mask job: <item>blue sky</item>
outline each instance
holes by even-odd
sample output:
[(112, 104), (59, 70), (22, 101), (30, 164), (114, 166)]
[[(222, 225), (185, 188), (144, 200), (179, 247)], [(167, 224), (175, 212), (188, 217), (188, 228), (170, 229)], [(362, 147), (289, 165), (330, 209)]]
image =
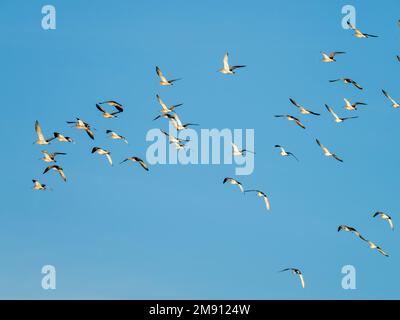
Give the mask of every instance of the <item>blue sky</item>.
[[(399, 299), (399, 231), (392, 232), (384, 221), (371, 217), (379, 209), (392, 215), (394, 223), (399, 223), (398, 206), (398, 110), (393, 110), (380, 91), (384, 88), (398, 99), (398, 62), (394, 57), (399, 53), (398, 2), (334, 1), (250, 1), (150, 1), (51, 1), (19, 1), (0, 2), (2, 50), (1, 93), (4, 111), (0, 123), (3, 140), (0, 229), (1, 270), (0, 275), (0, 298), (77, 299)], [(158, 93), (169, 103), (185, 103), (179, 113), (185, 120), (201, 124), (201, 128), (251, 128), (255, 130), (255, 172), (250, 176), (237, 177), (247, 188), (262, 188), (270, 197), (272, 209), (269, 214), (255, 195), (242, 196), (234, 187), (222, 184), (223, 177), (234, 175), (234, 165), (153, 165), (148, 173), (133, 164), (108, 166), (105, 160), (89, 152), (94, 145), (110, 149), (117, 162), (130, 155), (144, 157), (149, 143), (144, 140), (148, 130), (166, 123), (150, 121), (160, 110), (154, 95)], [(69, 153), (60, 163), (70, 180), (64, 184), (56, 174), (41, 176), (46, 163), (39, 161), (41, 148), (35, 144), (34, 122), (38, 119), (46, 135), (58, 130), (75, 138), (75, 146), (56, 142), (45, 149)], [(342, 5), (353, 4), (357, 10), (357, 24), (360, 30), (381, 36), (376, 39), (355, 39), (350, 31), (341, 29)], [(113, 98), (125, 105), (125, 112), (117, 119), (103, 119), (95, 108), (95, 102)], [(341, 223), (353, 226), (388, 252), (391, 258), (383, 257), (351, 234), (335, 232)], [(46, 31), (41, 28), (41, 7), (46, 4), (55, 5), (57, 12), (57, 30)], [(341, 289), (341, 267), (349, 263), (357, 268), (357, 290)], [(41, 289), (41, 267), (46, 264), (55, 265), (57, 272), (57, 290)], [(84, 133), (68, 127), (65, 121), (80, 117), (96, 127), (96, 139), (93, 143)], [(232, 77), (216, 73), (227, 50), (232, 64), (248, 65)], [(175, 87), (160, 87), (154, 71), (156, 64), (170, 77), (184, 77)], [(341, 115), (359, 115), (359, 119), (336, 125), (323, 107), (326, 102)], [(277, 270), (293, 266), (303, 270), (307, 289), (301, 289), (298, 280), (289, 274), (278, 274)], [(340, 83), (330, 84), (327, 80), (345, 76), (355, 79), (366, 89), (362, 92)], [(304, 131), (293, 124), (273, 116), (284, 112), (299, 116), (308, 127)], [(346, 51), (335, 64), (322, 64), (319, 51)], [(289, 102), (289, 97), (319, 113), (321, 117), (301, 116)], [(343, 164), (322, 156), (315, 137), (343, 158)], [(343, 109), (343, 97), (369, 104), (353, 114)], [(300, 158), (300, 162), (280, 157), (272, 147), (281, 143)], [(103, 132), (110, 128), (127, 136), (129, 145), (109, 140)], [(55, 189), (48, 192), (34, 192), (30, 187), (34, 177)]]

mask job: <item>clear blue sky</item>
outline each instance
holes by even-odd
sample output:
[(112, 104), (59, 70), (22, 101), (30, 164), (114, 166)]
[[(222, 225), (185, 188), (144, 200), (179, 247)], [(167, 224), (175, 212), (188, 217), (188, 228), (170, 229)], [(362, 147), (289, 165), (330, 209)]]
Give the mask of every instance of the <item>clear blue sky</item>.
[[(0, 122), (3, 155), (1, 161), (2, 172), (0, 222), (0, 298), (25, 298), (198, 299), (328, 299), (399, 298), (400, 239), (398, 230), (392, 232), (384, 221), (371, 218), (374, 211), (381, 210), (392, 215), (394, 223), (400, 226), (398, 193), (400, 153), (398, 147), (400, 109), (395, 111), (381, 93), (382, 87), (399, 99), (399, 64), (394, 57), (399, 54), (398, 1), (351, 1), (357, 10), (357, 25), (365, 32), (380, 35), (378, 39), (357, 39), (341, 27), (341, 8), (349, 1), (228, 1), (107, 1), (9, 1), (0, 2), (1, 70), (0, 75), (3, 112)], [(255, 195), (242, 196), (235, 187), (222, 184), (223, 177), (234, 175), (234, 165), (152, 166), (148, 173), (133, 164), (108, 166), (105, 159), (89, 153), (93, 145), (110, 149), (117, 162), (130, 155), (144, 156), (149, 143), (145, 141), (146, 131), (166, 122), (151, 122), (160, 108), (154, 97), (157, 92), (170, 104), (184, 102), (180, 114), (185, 120), (201, 124), (201, 128), (255, 128), (255, 173), (239, 178), (247, 188), (260, 188), (270, 195), (272, 209), (269, 214)], [(59, 160), (70, 181), (64, 184), (56, 174), (41, 176), (46, 163), (39, 161), (41, 148), (35, 144), (34, 122), (38, 119), (46, 135), (58, 130), (76, 139), (75, 146), (54, 142), (47, 150), (68, 152), (68, 156)], [(124, 104), (126, 109), (119, 119), (102, 119), (93, 104), (104, 99), (114, 99)], [(392, 255), (386, 259), (351, 234), (335, 232), (341, 223), (353, 226)], [(56, 5), (58, 29), (45, 32), (41, 27), (41, 7), (46, 4)], [(341, 288), (341, 267), (348, 263), (357, 268), (357, 290), (346, 291)], [(57, 268), (57, 289), (46, 291), (41, 288), (41, 269), (47, 263)], [(84, 133), (68, 127), (64, 121), (80, 117), (96, 127), (96, 139), (93, 143)], [(227, 50), (232, 63), (248, 65), (232, 77), (216, 73)], [(174, 88), (159, 87), (154, 70), (157, 64), (171, 77), (184, 77)], [(327, 102), (341, 115), (360, 115), (358, 119), (337, 126), (323, 107)], [(343, 164), (324, 157), (315, 142), (316, 137), (345, 160)], [(319, 51), (347, 51), (335, 64), (322, 64)], [(307, 287), (302, 290), (296, 277), (276, 271), (293, 266), (303, 270)], [(308, 128), (304, 130), (272, 115), (288, 113), (301, 117)], [(344, 76), (351, 77), (365, 87), (363, 92), (340, 83), (330, 84), (328, 80)], [(288, 101), (289, 97), (319, 113), (322, 117), (302, 116)], [(369, 104), (353, 114), (343, 109), (343, 97)], [(300, 158), (300, 162), (280, 157), (272, 147), (281, 143)], [(127, 136), (129, 145), (109, 140), (104, 133), (104, 129), (113, 129)], [(49, 184), (55, 191), (37, 192), (30, 189), (33, 177)]]

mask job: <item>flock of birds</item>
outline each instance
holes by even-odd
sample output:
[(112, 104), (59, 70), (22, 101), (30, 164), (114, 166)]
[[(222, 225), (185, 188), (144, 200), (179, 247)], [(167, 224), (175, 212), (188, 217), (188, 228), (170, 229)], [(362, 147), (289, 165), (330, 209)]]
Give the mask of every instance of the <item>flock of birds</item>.
[[(194, 123), (182, 123), (175, 109), (183, 104), (167, 106), (158, 94), (156, 98), (161, 107), (161, 111), (153, 120), (163, 118), (168, 120), (178, 132), (186, 129), (190, 126), (198, 126)], [(44, 169), (43, 174), (55, 170), (66, 183), (67, 178), (63, 168), (56, 164), (58, 156), (66, 156), (64, 152), (55, 152), (51, 153), (46, 150), (42, 150), (42, 161), (51, 164)], [(123, 105), (113, 100), (96, 103), (96, 107), (101, 113), (104, 118), (109, 119), (117, 118), (124, 110)], [(35, 129), (38, 139), (33, 143), (43, 146), (48, 145), (54, 140), (61, 142), (74, 143), (73, 139), (58, 132), (54, 132), (50, 138), (45, 138), (40, 125), (36, 120)], [(234, 178), (228, 177), (223, 179), (223, 184), (236, 185), (242, 194), (254, 193), (263, 200), (267, 210), (271, 209), (270, 200), (266, 193), (257, 189), (246, 190), (240, 181)], [(354, 233), (360, 239), (368, 244), (371, 249), (375, 249), (386, 257), (390, 256), (380, 247), (360, 234), (355, 228), (345, 225), (338, 226), (338, 232), (342, 231)], [(75, 121), (66, 121), (74, 128), (85, 131), (91, 140), (95, 139), (92, 126), (77, 117)], [(223, 56), (223, 67), (217, 71), (223, 74), (231, 75), (235, 74), (237, 69), (247, 67), (243, 65), (230, 65), (228, 53)], [(185, 148), (188, 139), (182, 139), (159, 129), (168, 139), (170, 144), (174, 145), (177, 150), (181, 150)], [(160, 68), (156, 66), (156, 73), (159, 78), (159, 84), (163, 86), (172, 86), (181, 78), (173, 79), (167, 79)], [(328, 54), (321, 52), (323, 63), (336, 63), (336, 56), (346, 54), (340, 50)], [(90, 153), (105, 156), (109, 164), (113, 166), (113, 162), (110, 151), (99, 147), (93, 147)], [(357, 118), (357, 116), (341, 117), (329, 106), (325, 103), (325, 107), (332, 116), (334, 121), (338, 123)], [(344, 162), (338, 155), (332, 152), (316, 138), (316, 143), (322, 150), (324, 156), (333, 158), (340, 162)], [(276, 118), (283, 118), (294, 123), (302, 129), (307, 129), (300, 119), (290, 114), (275, 115)], [(309, 110), (290, 98), (289, 100), (299, 111), (303, 115), (320, 116), (320, 113)], [(348, 21), (349, 28), (354, 31), (354, 36), (358, 38), (376, 38), (377, 36), (365, 33), (356, 28)], [(136, 156), (131, 156), (124, 159), (120, 164), (130, 161), (138, 163), (144, 170), (149, 171), (148, 165), (140, 158)], [(302, 287), (305, 288), (305, 281), (302, 271), (297, 268), (285, 268), (279, 272), (289, 271), (298, 276)], [(341, 81), (345, 84), (350, 84), (359, 90), (363, 90), (362, 86), (350, 78), (337, 78), (328, 82), (336, 82)], [(105, 132), (112, 140), (120, 140), (128, 145), (128, 140), (123, 136), (112, 130), (106, 130)], [(364, 107), (367, 103), (359, 102), (352, 103), (345, 98), (345, 110), (356, 111), (359, 105)], [(232, 143), (232, 156), (243, 156), (247, 152), (254, 153), (254, 151), (243, 149)], [(392, 218), (384, 212), (376, 212), (373, 217), (378, 217), (388, 222), (390, 229), (394, 229)], [(283, 146), (276, 144), (275, 148), (279, 149), (281, 157), (292, 157), (299, 162), (297, 157), (291, 152), (286, 150)], [(33, 180), (33, 190), (47, 190), (48, 186), (37, 180)], [(382, 90), (383, 95), (390, 101), (393, 108), (399, 108), (400, 104), (391, 97), (387, 91)], [(400, 63), (400, 56), (396, 57)]]

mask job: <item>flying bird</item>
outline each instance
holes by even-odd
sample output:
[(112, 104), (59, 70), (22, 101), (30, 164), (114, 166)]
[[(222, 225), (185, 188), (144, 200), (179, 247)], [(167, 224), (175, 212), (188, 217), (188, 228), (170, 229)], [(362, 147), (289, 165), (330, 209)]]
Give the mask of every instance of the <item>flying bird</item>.
[(118, 101), (110, 100), (106, 100), (108, 101), (99, 102), (99, 104), (108, 104), (108, 105), (113, 107), (116, 108), (117, 111), (123, 112), (124, 108), (123, 110), (123, 105), (117, 102)]
[(62, 168), (57, 165), (51, 165), (49, 166), (44, 170), (43, 174), (45, 174), (51, 170), (57, 171), (61, 177), (66, 183), (67, 179)]
[(63, 135), (57, 132), (54, 132), (53, 134), (56, 140), (60, 141), (61, 142), (66, 142), (73, 143), (73, 139), (69, 137)]
[(267, 196), (263, 191), (257, 190), (247, 190), (245, 191), (244, 192), (244, 193), (251, 192), (256, 192), (258, 197), (262, 197), (266, 206), (267, 210), (270, 210), (270, 204), (269, 200)]
[(377, 250), (383, 255), (387, 257), (389, 257), (389, 255), (378, 246), (372, 242), (368, 240), (367, 241), (367, 242), (369, 246), (371, 249), (375, 249)]
[(233, 156), (244, 156), (246, 152), (252, 153), (255, 154), (253, 151), (250, 151), (246, 149), (239, 149), (239, 147), (235, 144), (231, 142), (232, 148), (232, 152)]
[(324, 152), (324, 155), (328, 157), (332, 156), (332, 157), (341, 162), (343, 162), (343, 160), (336, 155), (337, 154), (332, 153), (321, 143), (320, 142), (317, 138), (316, 140), (317, 144), (321, 147)]
[(322, 52), (321, 53), (323, 57), (322, 61), (327, 63), (334, 62), (336, 61), (335, 56), (335, 55), (340, 54), (345, 54), (345, 52), (336, 51), (338, 52), (333, 52), (328, 55), (326, 53)]
[(394, 226), (392, 220), (392, 219), (388, 214), (381, 212), (376, 212), (373, 216), (374, 218), (378, 216), (382, 219), (387, 221), (388, 222), (391, 229), (394, 230)]
[(383, 94), (392, 102), (392, 107), (395, 108), (399, 108), (400, 106), (400, 104), (395, 101), (385, 90), (382, 90)]
[(347, 110), (348, 110), (352, 111), (357, 110), (357, 106), (362, 105), (364, 106), (368, 104), (360, 102), (351, 103), (348, 99), (344, 98), (345, 104), (344, 108)]
[(34, 184), (33, 187), (34, 190), (46, 190), (47, 188), (48, 187), (44, 184), (43, 184), (36, 180), (32, 180), (33, 184)]
[(371, 37), (375, 38), (378, 37), (378, 36), (365, 33), (362, 32), (358, 29), (353, 26), (350, 22), (351, 21), (347, 21), (347, 25), (354, 31), (354, 36), (358, 38), (367, 38)]
[(165, 136), (169, 138), (169, 142), (170, 144), (174, 144), (177, 150), (185, 149), (183, 148), (187, 145), (185, 145), (185, 142), (189, 142), (191, 140), (187, 139), (181, 139), (176, 137), (171, 134), (169, 134), (166, 132), (160, 129), (160, 130)]
[(286, 151), (283, 146), (279, 145), (275, 145), (274, 147), (276, 148), (280, 148), (280, 155), (284, 157), (288, 156), (292, 156), (294, 158), (298, 161), (299, 161), (297, 157), (291, 152)]
[(345, 118), (338, 117), (338, 116), (333, 110), (333, 109), (326, 104), (325, 105), (326, 109), (331, 113), (334, 119), (334, 120), (336, 123), (340, 123), (344, 121), (349, 119), (353, 119), (358, 118), (358, 116), (348, 117), (343, 117)]
[(338, 228), (338, 232), (342, 231), (351, 232), (355, 234), (357, 236), (362, 240), (367, 241), (355, 228), (345, 225), (340, 225)]
[(59, 155), (66, 155), (66, 153), (59, 152), (49, 153), (48, 151), (44, 150), (40, 152), (42, 152), (44, 156), (42, 159), (43, 161), (48, 162), (56, 162), (55, 158)]
[(129, 157), (124, 160), (119, 164), (121, 164), (127, 161), (138, 162), (144, 170), (149, 171), (149, 169), (145, 162), (141, 159), (137, 157), (133, 156), (131, 157)]
[(244, 191), (242, 184), (237, 180), (232, 178), (226, 177), (228, 178), (224, 178), (223, 183), (223, 184), (228, 183), (232, 185), (237, 185), (239, 188), (241, 192), (245, 192)]
[(102, 116), (107, 119), (112, 118), (116, 118), (119, 113), (123, 112), (123, 109), (117, 106), (116, 105), (117, 111), (110, 113), (106, 111), (98, 104), (96, 104), (96, 108), (100, 111), (102, 112)]
[(241, 65), (231, 66), (229, 64), (229, 56), (227, 52), (224, 56), (223, 61), (223, 68), (219, 69), (218, 71), (223, 74), (234, 74), (236, 69), (246, 67), (245, 65)]
[(164, 103), (158, 94), (157, 93), (156, 97), (159, 103), (162, 107), (161, 112), (164, 113), (169, 113), (174, 111), (174, 109), (178, 107), (183, 105), (182, 103), (180, 104), (173, 105), (169, 107)]
[(281, 117), (285, 118), (289, 121), (293, 121), (299, 126), (304, 129), (306, 129), (306, 127), (301, 123), (299, 119), (291, 115), (276, 115), (274, 116), (278, 118)]
[(106, 130), (106, 134), (109, 134), (109, 137), (112, 139), (117, 140), (121, 140), (125, 142), (127, 145), (128, 143), (127, 139), (123, 136), (122, 136), (111, 130)]
[(305, 283), (304, 278), (302, 273), (299, 269), (293, 268), (287, 268), (282, 270), (279, 272), (291, 271), (293, 275), (298, 275), (301, 282), (302, 289), (303, 288), (305, 288)]
[(180, 119), (178, 115), (176, 113), (172, 114), (168, 114), (168, 113), (161, 116), (160, 117), (168, 118), (176, 130), (180, 131), (181, 130), (187, 129), (187, 127), (192, 126), (198, 126), (198, 124), (193, 123), (189, 123), (183, 124)]
[(46, 139), (45, 139), (40, 125), (38, 121), (36, 119), (35, 124), (35, 130), (38, 137), (38, 140), (35, 141), (34, 144), (42, 145), (46, 145), (50, 143), (54, 138), (54, 137)]
[(355, 81), (349, 78), (341, 78), (337, 79), (331, 80), (328, 81), (332, 83), (334, 82), (341, 81), (346, 84), (351, 84), (353, 85), (360, 90), (363, 90), (363, 88)]
[(93, 140), (94, 140), (94, 135), (91, 129), (91, 126), (87, 123), (78, 118), (76, 118), (76, 121), (67, 121), (68, 124), (74, 124), (73, 128), (74, 127), (78, 129), (85, 130), (89, 137)]
[(105, 155), (107, 159), (111, 166), (112, 164), (112, 160), (110, 151), (97, 147), (93, 147), (91, 153), (93, 153), (91, 154), (96, 153), (100, 155)]
[(310, 114), (318, 116), (321, 114), (317, 113), (316, 113), (306, 109), (300, 105), (292, 99), (290, 97), (290, 102), (298, 108), (299, 108), (301, 114)]
[(172, 86), (176, 81), (181, 80), (180, 78), (176, 79), (168, 80), (167, 79), (163, 74), (159, 67), (157, 65), (156, 67), (156, 72), (158, 76), (160, 79), (160, 85), (167, 86)]

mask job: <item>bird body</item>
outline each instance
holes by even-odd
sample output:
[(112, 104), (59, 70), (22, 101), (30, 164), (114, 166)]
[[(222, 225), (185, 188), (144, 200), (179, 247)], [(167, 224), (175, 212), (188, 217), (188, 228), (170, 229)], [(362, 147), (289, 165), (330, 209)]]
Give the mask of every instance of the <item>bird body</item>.
[(46, 190), (47, 188), (48, 187), (44, 184), (41, 184), (40, 182), (36, 180), (32, 180), (33, 184), (34, 182), (33, 189), (36, 190)]

